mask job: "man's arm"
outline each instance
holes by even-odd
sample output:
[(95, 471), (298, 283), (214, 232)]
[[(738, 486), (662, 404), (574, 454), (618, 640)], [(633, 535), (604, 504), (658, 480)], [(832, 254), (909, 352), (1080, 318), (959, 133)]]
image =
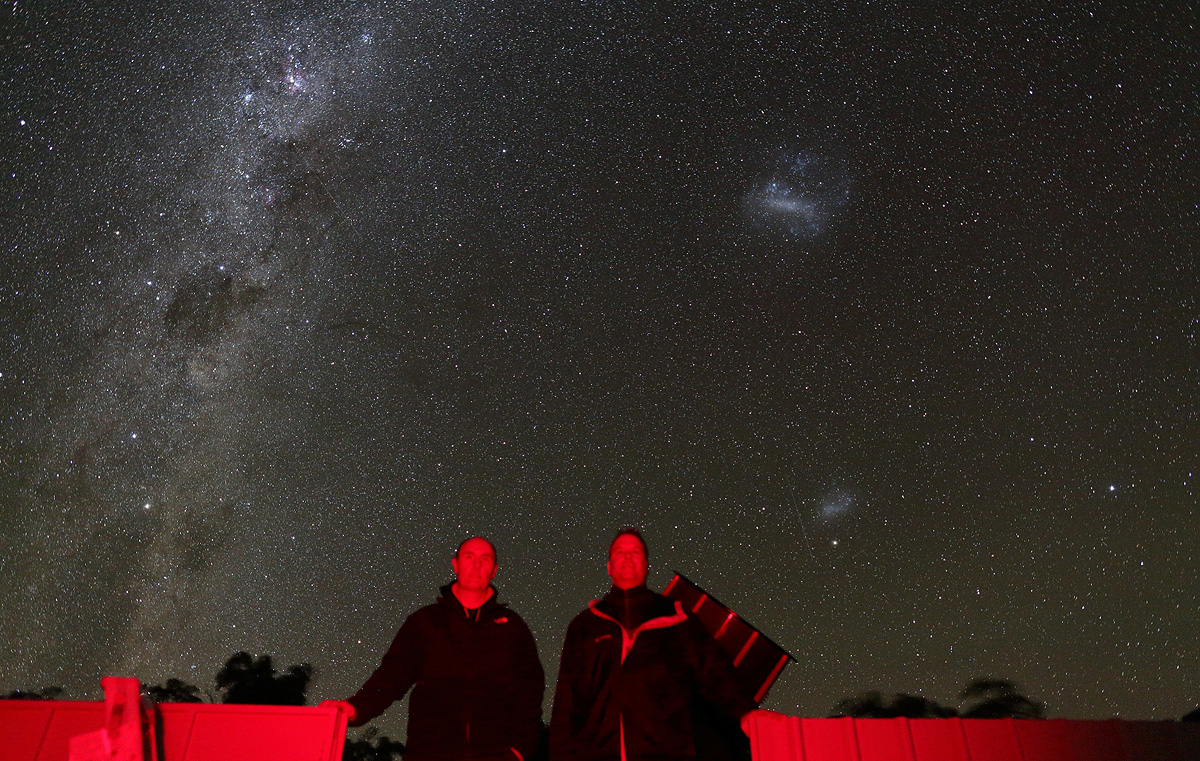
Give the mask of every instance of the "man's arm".
[(755, 704), (738, 680), (731, 660), (698, 620), (691, 617), (685, 625), (690, 628), (693, 653), (693, 663), (699, 692), (707, 701), (726, 713), (731, 718), (739, 720), (755, 708)]
[(581, 723), (580, 714), (586, 717), (588, 710), (587, 706), (580, 705), (577, 696), (583, 665), (582, 641), (578, 633), (579, 626), (577, 620), (569, 625), (564, 641), (555, 693), (550, 726), (550, 761), (577, 761), (576, 734)]
[(541, 731), (542, 702), (545, 688), (545, 675), (538, 654), (535, 640), (524, 621), (514, 614), (514, 622), (520, 626), (521, 633), (514, 659), (515, 672), (512, 676), (513, 691), (512, 696), (514, 703), (512, 708), (513, 728), (513, 748), (522, 759), (530, 759), (536, 750)]
[(415, 682), (419, 665), (423, 657), (423, 646), (419, 633), (420, 627), (413, 614), (404, 622), (377, 668), (355, 695), (348, 700), (356, 713), (349, 725), (356, 727), (364, 725), (381, 714), (396, 700), (400, 699)]

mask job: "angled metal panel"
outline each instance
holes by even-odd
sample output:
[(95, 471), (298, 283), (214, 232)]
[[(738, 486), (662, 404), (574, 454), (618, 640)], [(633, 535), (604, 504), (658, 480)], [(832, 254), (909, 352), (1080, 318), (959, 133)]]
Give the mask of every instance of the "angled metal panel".
[(767, 692), (789, 661), (795, 660), (789, 653), (726, 606), (682, 575), (677, 573), (665, 590), (666, 595), (679, 601), (684, 609), (699, 620), (733, 661), (738, 678), (756, 703), (761, 703)]

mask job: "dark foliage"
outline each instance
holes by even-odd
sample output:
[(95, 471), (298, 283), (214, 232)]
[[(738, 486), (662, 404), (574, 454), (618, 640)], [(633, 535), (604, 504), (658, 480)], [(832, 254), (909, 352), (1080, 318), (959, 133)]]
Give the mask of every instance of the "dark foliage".
[(1020, 694), (1015, 684), (1005, 680), (984, 678), (975, 680), (960, 693), (960, 698), (969, 704), (960, 714), (965, 718), (1018, 718), (1033, 719), (1044, 718), (1044, 706)]
[(385, 736), (380, 736), (378, 728), (372, 727), (365, 731), (360, 739), (354, 740), (347, 737), (344, 748), (343, 761), (395, 761), (403, 757), (405, 750), (404, 744)]
[(184, 682), (175, 678), (169, 678), (165, 684), (143, 687), (143, 694), (156, 703), (201, 703), (205, 702), (199, 687)]
[(903, 694), (894, 694), (887, 699), (879, 692), (873, 691), (839, 701), (835, 708), (835, 715), (859, 718), (945, 718), (957, 715), (955, 709), (943, 706), (934, 701), (918, 696)]
[(876, 691), (841, 700), (836, 705), (834, 715), (861, 718), (946, 718), (956, 716), (967, 718), (1044, 718), (1044, 706), (1020, 694), (1012, 682), (998, 679), (983, 678), (973, 681), (959, 696), (967, 706), (961, 711), (919, 696), (898, 694), (887, 697)]
[(64, 691), (62, 687), (46, 687), (39, 691), (16, 690), (6, 695), (0, 696), (0, 699), (15, 700), (57, 700)]
[(270, 657), (266, 655), (255, 658), (244, 652), (238, 652), (229, 659), (216, 677), (217, 689), (223, 692), (221, 702), (229, 704), (304, 705), (306, 701), (306, 690), (314, 668), (309, 664), (291, 665), (283, 675), (277, 676)]

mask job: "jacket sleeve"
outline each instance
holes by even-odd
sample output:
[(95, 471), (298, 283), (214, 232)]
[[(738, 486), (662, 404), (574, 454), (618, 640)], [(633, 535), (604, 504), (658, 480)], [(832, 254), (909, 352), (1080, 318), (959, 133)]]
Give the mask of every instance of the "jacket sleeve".
[(579, 730), (586, 718), (589, 707), (581, 704), (580, 693), (584, 659), (579, 620), (575, 619), (568, 627), (561, 656), (550, 725), (550, 761), (577, 761), (579, 756), (577, 740)]
[(355, 707), (356, 719), (349, 725), (356, 727), (364, 725), (381, 714), (395, 701), (403, 697), (416, 680), (423, 657), (423, 642), (419, 633), (421, 628), (415, 614), (408, 618), (400, 628), (380, 664), (355, 695), (347, 700)]
[(690, 617), (685, 626), (689, 627), (693, 666), (697, 682), (697, 689), (702, 697), (732, 719), (736, 720), (755, 708), (755, 704), (736, 677), (732, 661), (698, 620)]
[(513, 728), (513, 747), (526, 759), (531, 759), (536, 751), (541, 732), (542, 704), (545, 686), (545, 678), (534, 638), (523, 620), (515, 616), (521, 627), (521, 632), (514, 657), (515, 672), (513, 676), (512, 708)]

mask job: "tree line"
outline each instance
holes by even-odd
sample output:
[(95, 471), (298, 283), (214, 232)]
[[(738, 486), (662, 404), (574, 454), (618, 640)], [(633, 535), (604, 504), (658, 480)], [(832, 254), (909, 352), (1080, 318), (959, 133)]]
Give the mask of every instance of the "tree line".
[(1014, 683), (1000, 679), (982, 678), (972, 682), (958, 695), (963, 708), (950, 707), (924, 697), (901, 693), (885, 696), (877, 691), (866, 692), (854, 697), (845, 698), (836, 703), (834, 717), (848, 716), (859, 718), (951, 718), (1005, 718), (1044, 719), (1044, 705), (1021, 694)]

